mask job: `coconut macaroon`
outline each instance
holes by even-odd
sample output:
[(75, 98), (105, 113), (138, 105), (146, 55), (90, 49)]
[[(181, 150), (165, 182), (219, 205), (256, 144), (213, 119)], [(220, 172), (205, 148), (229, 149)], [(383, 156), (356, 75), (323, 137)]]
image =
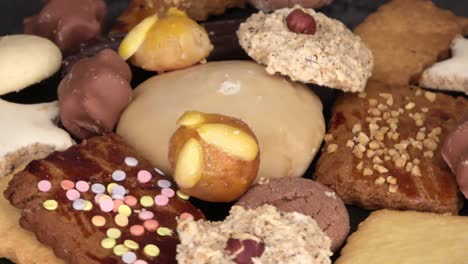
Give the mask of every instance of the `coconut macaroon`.
[(177, 259), (180, 264), (188, 263), (192, 264), (205, 263), (229, 264), (236, 263), (269, 263), (324, 264), (331, 263), (330, 257), (332, 254), (330, 250), (331, 241), (326, 234), (322, 232), (316, 222), (311, 217), (295, 212), (291, 213), (279, 212), (274, 206), (265, 205), (252, 210), (247, 210), (239, 206), (233, 206), (228, 217), (222, 222), (210, 222), (202, 220), (196, 221), (190, 219), (180, 220), (177, 228), (181, 242), (177, 248)]
[(296, 5), (293, 9), (288, 8), (280, 9), (270, 14), (260, 12), (251, 16), (246, 22), (241, 25), (237, 33), (241, 45), (248, 55), (258, 62), (267, 66), (266, 71), (270, 74), (280, 73), (289, 77), (293, 80), (305, 83), (312, 83), (342, 90), (346, 92), (356, 92), (363, 91), (367, 81), (371, 75), (373, 67), (373, 55), (359, 37), (355, 35), (343, 24), (337, 20), (329, 18), (321, 13), (317, 13), (311, 9), (304, 9)]

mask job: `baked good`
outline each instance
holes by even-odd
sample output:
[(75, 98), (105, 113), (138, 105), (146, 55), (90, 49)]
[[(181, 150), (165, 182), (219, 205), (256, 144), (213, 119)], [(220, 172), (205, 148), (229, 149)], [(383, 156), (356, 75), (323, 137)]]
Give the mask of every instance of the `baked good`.
[(11, 103), (0, 99), (0, 121), (2, 125), (0, 141), (0, 178), (12, 172), (16, 167), (35, 159), (40, 159), (46, 156), (53, 151), (61, 151), (66, 149), (72, 145), (73, 141), (67, 132), (57, 127), (55, 123), (58, 117), (58, 109), (57, 102), (27, 105)]
[[(372, 75), (373, 57), (371, 52), (362, 41), (339, 21), (328, 17), (311, 9), (305, 9), (299, 6), (291, 8), (280, 9), (270, 14), (260, 12), (251, 16), (246, 22), (242, 24), (237, 32), (240, 44), (250, 57), (259, 63), (266, 65), (266, 71), (270, 74), (279, 73), (289, 77), (294, 81), (299, 81), (305, 83), (312, 83), (349, 92), (363, 91), (367, 80)], [(308, 33), (301, 31), (299, 27), (314, 28), (313, 32)], [(303, 24), (307, 19), (311, 20), (309, 24)]]
[(181, 69), (189, 67), (206, 59), (213, 48), (211, 44), (207, 31), (193, 20), (187, 16), (187, 14), (175, 8), (170, 8), (165, 14), (160, 16), (154, 15), (147, 18), (132, 29), (122, 42), (119, 48), (119, 53), (124, 60), (130, 58), (133, 64), (149, 71), (156, 71), (161, 72)]
[(186, 196), (176, 190), (174, 183), (157, 172), (148, 162), (143, 159), (118, 136), (112, 134), (107, 136), (91, 138), (63, 152), (56, 152), (50, 155), (46, 159), (32, 162), (21, 172), (14, 176), (4, 194), (11, 204), (21, 210), (20, 224), (24, 228), (35, 233), (39, 241), (53, 249), (55, 254), (66, 262), (75, 264), (88, 263), (132, 263), (138, 259), (153, 263), (174, 263), (178, 238), (175, 232), (177, 217), (193, 217), (197, 219), (203, 217), (202, 213), (188, 202)]
[(424, 71), (418, 83), (423, 87), (443, 90), (464, 92), (462, 93), (468, 94), (468, 73), (466, 70), (468, 67), (468, 40), (458, 35), (453, 41), (451, 45), (451, 50), (452, 58), (436, 63)]
[(453, 129), (447, 136), (442, 146), (441, 151), (442, 156), (452, 171), (456, 176), (456, 178), (460, 191), (464, 194), (465, 198), (468, 198), (468, 143), (467, 139), (468, 129), (468, 116), (465, 115), (464, 120)]
[(245, 0), (148, 0), (132, 0), (127, 8), (118, 18), (112, 29), (113, 32), (128, 32), (145, 18), (155, 14), (164, 14), (170, 7), (175, 7), (185, 12), (193, 19), (197, 21), (201, 21), (205, 20), (212, 15), (220, 15), (224, 13), (227, 8), (240, 7), (245, 7)]
[(325, 130), (322, 111), (322, 105), (318, 97), (305, 86), (288, 81), (281, 77), (268, 75), (262, 66), (252, 62), (238, 61), (226, 61), (224, 62), (212, 62), (179, 71), (162, 74), (149, 79), (134, 90), (134, 100), (125, 110), (117, 126), (117, 132), (155, 166), (166, 173), (170, 173), (170, 165), (168, 160), (169, 140), (177, 128), (177, 120), (185, 111), (194, 110), (209, 113), (216, 113), (240, 119), (248, 125), (257, 137), (260, 146), (261, 160), (259, 172), (257, 178), (301, 177), (309, 166), (322, 141)]
[(349, 216), (347, 210), (342, 201), (334, 191), (315, 181), (302, 178), (283, 178), (279, 179), (272, 179), (265, 183), (255, 185), (235, 204), (248, 209), (254, 209), (265, 204), (274, 205), (279, 211), (288, 212), (297, 212), (312, 217), (317, 223), (321, 229), (332, 241), (331, 251), (335, 252), (344, 242), (350, 230)]
[[(64, 264), (64, 262), (56, 257), (51, 249), (41, 244), (34, 236), (34, 234), (21, 228), (19, 224), (19, 220), (21, 215), (21, 211), (11, 205), (8, 200), (5, 199), (3, 195), (0, 195), (0, 222), (2, 223), (0, 226), (0, 235), (3, 240), (2, 245), (0, 248), (0, 258), (6, 258), (18, 264), (28, 263), (33, 264), (40, 264), (44, 263), (57, 264)], [(4, 192), (13, 176), (13, 174), (12, 174), (0, 179), (0, 193)], [(17, 171), (24, 169), (24, 165), (17, 168)]]
[(12, 92), (17, 91), (39, 82), (51, 76), (59, 70), (62, 58), (61, 53), (57, 46), (50, 41), (40, 37), (29, 35), (9, 35), (0, 37), (0, 66), (0, 77), (2, 80), (2, 84), (0, 87), (0, 96)]
[(189, 195), (205, 201), (216, 202), (232, 202), (245, 193), (257, 176), (260, 160), (258, 141), (251, 129), (245, 123), (238, 119), (218, 114), (208, 114), (195, 111), (188, 111), (181, 116), (177, 122), (180, 126), (172, 136), (169, 145), (169, 161), (171, 165), (171, 174), (182, 191)]
[(290, 8), (297, 4), (305, 8), (309, 8), (316, 9), (329, 5), (333, 0), (248, 0), (249, 3), (258, 9), (262, 10), (264, 12), (270, 12), (277, 9), (285, 8), (289, 7)]
[(132, 97), (132, 89), (130, 82), (132, 78), (132, 74), (130, 68), (119, 56), (114, 50), (107, 49), (99, 52), (96, 56), (89, 58), (85, 58), (77, 62), (72, 68), (69, 74), (65, 76), (60, 83), (57, 91), (58, 95), (60, 111), (60, 116), (63, 126), (72, 134), (81, 139), (112, 132), (122, 112), (131, 101)]
[(449, 11), (436, 7), (432, 1), (424, 0), (393, 0), (382, 6), (374, 13), (368, 16), (364, 22), (356, 27), (354, 32), (362, 38), (374, 55), (375, 63), (372, 79), (393, 84), (404, 85), (417, 83), (423, 71), (428, 67), (435, 63), (438, 59), (447, 57), (451, 41), (460, 34), (468, 33), (468, 18), (458, 17)]
[(331, 243), (329, 238), (322, 232), (314, 220), (308, 216), (296, 212), (288, 213), (277, 211), (275, 207), (269, 205), (265, 205), (253, 210), (247, 210), (239, 206), (232, 207), (230, 214), (223, 222), (194, 221), (190, 219), (179, 221), (177, 230), (181, 239), (181, 243), (177, 248), (177, 259), (180, 264), (216, 263), (220, 264), (239, 263), (317, 263), (322, 264), (331, 263), (330, 258), (332, 254), (329, 249)]
[(423, 91), (417, 87), (392, 85), (371, 81), (366, 88), (366, 93), (358, 95), (344, 95), (339, 97), (333, 107), (328, 133), (325, 137), (326, 143), (316, 168), (315, 176), (318, 181), (336, 191), (346, 204), (355, 204), (367, 209), (389, 208), (393, 209), (425, 211), (457, 214), (462, 204), (454, 176), (444, 161), (440, 153), (440, 147), (446, 136), (456, 125), (468, 109), (468, 101), (463, 97), (454, 98), (448, 95)]
[(466, 246), (468, 242), (468, 218), (459, 216), (438, 215), (430, 213), (423, 213), (411, 211), (406, 212), (386, 210), (381, 210), (373, 213), (360, 225), (357, 231), (348, 238), (348, 242), (341, 253), (341, 257), (337, 260), (335, 264), (356, 264), (373, 263), (390, 264), (394, 263), (411, 264), (433, 264), (440, 263), (463, 264), (468, 257)]
[(64, 54), (68, 54), (77, 50), (81, 44), (92, 40), (98, 37), (102, 32), (107, 12), (106, 2), (103, 0), (83, 0), (79, 1), (71, 0), (48, 0), (45, 5), (39, 13), (33, 16), (24, 19), (24, 33), (41, 36), (52, 40), (61, 50)]

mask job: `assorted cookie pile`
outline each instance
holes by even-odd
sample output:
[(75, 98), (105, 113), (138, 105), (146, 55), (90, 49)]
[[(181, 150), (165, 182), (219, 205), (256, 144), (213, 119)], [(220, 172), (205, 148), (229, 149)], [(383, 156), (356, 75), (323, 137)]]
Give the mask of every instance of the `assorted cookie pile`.
[[(6, 82), (0, 89), (0, 96), (24, 89), (61, 71), (62, 80), (56, 84), (58, 101), (31, 105), (17, 104), (0, 99), (0, 117), (6, 125), (0, 137), (0, 235), (5, 241), (0, 247), (0, 256), (19, 263), (115, 263), (136, 264), (159, 263), (256, 263), (397, 263), (445, 263), (462, 264), (467, 260), (468, 217), (459, 215), (468, 194), (467, 100), (464, 95), (443, 93), (424, 88), (464, 92), (468, 90), (468, 65), (467, 50), (468, 18), (458, 17), (426, 0), (393, 0), (383, 5), (353, 31), (340, 22), (312, 9), (328, 5), (332, 1), (265, 1), (251, 0), (193, 1), (133, 0), (108, 35), (104, 35), (107, 6), (103, 0), (49, 0), (38, 14), (24, 20), (24, 34), (0, 37), (0, 74)], [(210, 55), (222, 49), (214, 39), (218, 35), (197, 23), (233, 7), (244, 7), (247, 3), (261, 10), (240, 24), (230, 38), (237, 36), (239, 45), (254, 61), (212, 61)], [(325, 120), (321, 99), (315, 94), (317, 85), (340, 90), (331, 112), (331, 120)], [(350, 218), (346, 204), (374, 211), (350, 237)], [(229, 215), (222, 221), (212, 222), (204, 216), (216, 214), (216, 203), (232, 203)], [(134, 88), (136, 72), (153, 75)], [(317, 155), (319, 160), (310, 176), (311, 164)], [(205, 201), (204, 213), (193, 205)]]

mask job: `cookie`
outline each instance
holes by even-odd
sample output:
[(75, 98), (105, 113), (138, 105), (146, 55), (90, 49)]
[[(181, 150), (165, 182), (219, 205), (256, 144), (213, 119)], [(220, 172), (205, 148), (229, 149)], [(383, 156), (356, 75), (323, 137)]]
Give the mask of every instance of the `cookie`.
[[(40, 264), (44, 263), (57, 264), (63, 264), (64, 262), (56, 257), (51, 249), (43, 245), (35, 238), (34, 234), (21, 228), (19, 221), (21, 215), (21, 211), (15, 208), (4, 198), (3, 193), (7, 187), (9, 182), (13, 176), (12, 174), (0, 179), (0, 222), (2, 223), (0, 226), (0, 236), (3, 240), (2, 245), (0, 248), (0, 258), (6, 258), (18, 264)], [(25, 166), (20, 166), (17, 170), (22, 170)]]
[(381, 208), (424, 211), (457, 214), (462, 204), (454, 176), (444, 161), (440, 152), (441, 145), (448, 133), (454, 129), (468, 109), (468, 100), (462, 97), (455, 98), (448, 95), (424, 91), (417, 87), (389, 85), (370, 80), (365, 93), (357, 95), (346, 94), (339, 97), (333, 107), (328, 133), (325, 137), (326, 143), (317, 164), (315, 174), (316, 180), (336, 191), (346, 204), (355, 204), (367, 209), (377, 209)]
[(57, 127), (55, 123), (58, 117), (58, 109), (57, 102), (27, 105), (11, 103), (0, 99), (0, 120), (2, 127), (0, 141), (0, 178), (7, 175), (20, 165), (35, 159), (43, 158), (54, 151), (61, 151), (66, 149), (72, 145), (73, 141), (67, 132)]
[(0, 88), (0, 96), (12, 92), (17, 91), (39, 82), (51, 76), (59, 70), (61, 64), (62, 56), (60, 51), (56, 45), (47, 39), (30, 35), (9, 35), (0, 37), (0, 66), (0, 78), (2, 81)]
[(468, 32), (468, 18), (458, 17), (449, 11), (441, 9), (435, 6), (432, 1), (422, 0), (393, 0), (382, 6), (374, 13), (368, 16), (364, 22), (356, 27), (354, 32), (360, 36), (373, 53), (375, 62), (372, 79), (399, 85), (416, 84), (424, 70), (433, 64), (440, 58), (447, 57), (451, 42), (455, 36)]
[(466, 247), (468, 243), (468, 217), (441, 215), (410, 211), (406, 212), (386, 210), (382, 210), (373, 213), (363, 222), (359, 226), (358, 230), (350, 236), (346, 245), (341, 252), (341, 256), (335, 264), (363, 264), (372, 263), (391, 264), (395, 263), (408, 264), (448, 263), (455, 264), (464, 264), (468, 258)]
[(464, 92), (462, 93), (468, 94), (468, 71), (465, 69), (468, 69), (468, 39), (463, 38), (462, 36), (458, 36), (453, 41), (451, 45), (451, 50), (452, 58), (436, 63), (424, 71), (418, 83), (423, 87), (442, 90)]
[(336, 251), (344, 242), (350, 230), (349, 216), (347, 210), (342, 201), (335, 192), (319, 183), (314, 181), (302, 178), (283, 178), (281, 179), (273, 179), (264, 184), (258, 184), (252, 187), (236, 204), (248, 209), (253, 209), (266, 204), (275, 206), (278, 210), (286, 212), (297, 212), (312, 217), (317, 223), (324, 233), (329, 236), (332, 241), (331, 251)]
[(33, 232), (42, 243), (52, 248), (56, 255), (67, 263), (80, 264), (117, 263), (117, 262), (132, 263), (138, 259), (153, 263), (171, 263), (175, 261), (176, 249), (179, 240), (175, 231), (177, 217), (203, 218), (203, 214), (187, 201), (188, 197), (177, 190), (175, 184), (168, 178), (160, 174), (146, 161), (142, 158), (117, 135), (110, 134), (106, 136), (92, 138), (70, 148), (63, 152), (56, 152), (50, 155), (46, 159), (33, 161), (21, 172), (14, 176), (4, 194), (13, 206), (21, 210), (20, 222), (22, 227)]
[[(277, 10), (270, 14), (260, 12), (251, 16), (246, 22), (241, 25), (237, 33), (240, 44), (250, 57), (259, 63), (266, 65), (266, 71), (271, 74), (279, 73), (289, 77), (294, 81), (299, 81), (305, 83), (312, 83), (349, 92), (356, 92), (363, 91), (367, 80), (372, 75), (373, 57), (371, 52), (362, 41), (339, 21), (328, 17), (311, 9), (304, 9), (297, 5), (293, 9), (286, 8)], [(298, 9), (310, 16), (315, 20), (315, 34), (301, 34), (291, 29), (292, 22), (288, 22), (291, 14)], [(303, 22), (296, 21), (297, 25)]]
[(179, 264), (229, 264), (236, 263), (240, 264), (249, 263), (313, 263), (324, 264), (331, 263), (330, 258), (332, 254), (329, 250), (331, 241), (320, 229), (315, 221), (310, 217), (296, 212), (288, 213), (277, 211), (275, 207), (269, 205), (265, 205), (252, 210), (247, 210), (239, 206), (232, 207), (229, 216), (222, 222), (195, 221), (190, 219), (179, 221), (177, 229), (182, 243), (177, 247), (177, 259)]
[(168, 160), (169, 140), (177, 128), (177, 119), (186, 111), (194, 110), (207, 113), (216, 113), (240, 119), (250, 127), (258, 139), (261, 159), (259, 173), (256, 179), (264, 178), (301, 177), (306, 171), (319, 148), (325, 131), (321, 100), (304, 85), (288, 81), (279, 76), (272, 76), (266, 73), (263, 67), (253, 62), (239, 61), (225, 61), (223, 62), (211, 62), (182, 70), (158, 75), (147, 80), (134, 90), (134, 100), (125, 110), (117, 126), (117, 133), (121, 136), (155, 166), (169, 175), (170, 165)]

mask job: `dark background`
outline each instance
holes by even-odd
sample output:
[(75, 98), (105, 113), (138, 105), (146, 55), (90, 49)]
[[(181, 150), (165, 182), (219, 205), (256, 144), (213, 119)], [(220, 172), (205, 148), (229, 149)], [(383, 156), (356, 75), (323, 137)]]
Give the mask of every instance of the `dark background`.
[[(22, 32), (22, 22), (23, 18), (37, 13), (41, 8), (43, 4), (43, 0), (0, 0), (0, 36), (8, 34), (16, 34)], [(331, 6), (321, 9), (320, 11), (343, 22), (351, 29), (364, 20), (367, 15), (375, 11), (379, 6), (388, 0), (335, 0)], [(1, 97), (6, 100), (21, 103), (37, 103), (49, 101), (56, 99), (56, 89), (60, 79), (59, 73), (42, 83), (35, 85), (34, 89), (27, 89), (20, 92), (6, 95)], [(198, 201), (194, 201), (195, 205), (200, 207), (206, 214), (209, 219), (216, 220), (222, 219), (226, 214), (230, 205), (222, 204), (209, 204)], [(252, 13), (256, 11), (251, 8), (241, 10), (239, 9), (230, 10), (221, 17), (215, 17), (206, 22), (205, 26), (209, 27), (215, 26), (221, 22), (230, 19), (242, 19), (247, 17)], [(464, 16), (468, 17), (468, 1), (464, 0), (433, 0), (438, 6), (449, 9), (458, 15)], [(331, 106), (338, 92), (323, 87), (311, 86), (321, 98), (324, 105), (324, 114), (327, 120), (329, 118)], [(130, 0), (107, 0), (108, 6), (108, 21), (107, 26), (111, 27), (114, 20), (126, 7)], [(348, 206), (348, 210), (350, 214), (352, 230), (353, 232), (357, 227), (358, 223), (362, 221), (368, 216), (369, 212), (352, 206)], [(133, 84), (136, 85), (146, 79), (149, 75), (146, 73), (134, 69), (134, 79)], [(233, 59), (232, 54), (223, 54), (223, 49), (222, 45), (218, 45), (215, 51), (219, 51), (219, 56), (215, 59)], [(460, 214), (468, 215), (468, 206), (467, 204)], [(305, 175), (310, 177), (313, 172), (314, 164)], [(7, 264), (12, 262), (0, 258), (0, 264)], [(234, 26), (228, 34), (234, 36), (235, 28)], [(243, 54), (239, 47), (238, 53)], [(226, 28), (222, 34), (226, 34)], [(0, 248), (2, 242), (0, 237)]]

